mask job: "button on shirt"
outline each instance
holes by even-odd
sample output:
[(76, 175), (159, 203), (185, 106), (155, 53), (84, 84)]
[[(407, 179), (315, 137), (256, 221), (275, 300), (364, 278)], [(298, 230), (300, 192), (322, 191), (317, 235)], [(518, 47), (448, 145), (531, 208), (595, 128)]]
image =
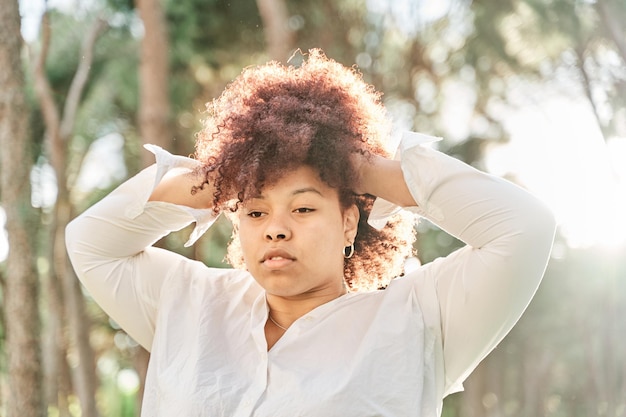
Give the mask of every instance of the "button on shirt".
[[(162, 202), (146, 202), (154, 187), (166, 174), (193, 169), (198, 162), (151, 147), (158, 162), (123, 184), (72, 222), (67, 229), (68, 252), (78, 276), (98, 304), (151, 354), (142, 409), (142, 417), (203, 416), (313, 417), (386, 416), (440, 416), (443, 397), (461, 389), (463, 380), (512, 328), (536, 291), (547, 262), (555, 227), (553, 217), (543, 204), (517, 186), (474, 169), (423, 144), (422, 136), (407, 133), (401, 142), (400, 157), (405, 180), (418, 206), (410, 209), (464, 241), (467, 245), (446, 257), (430, 262), (395, 280), (383, 291), (349, 293), (318, 307), (294, 322), (268, 352), (264, 331), (268, 310), (264, 291), (246, 271), (214, 268), (151, 245), (165, 235), (196, 222), (189, 244), (205, 232), (215, 218), (210, 210), (197, 210)], [(373, 226), (381, 227), (397, 207), (378, 199), (369, 220)]]

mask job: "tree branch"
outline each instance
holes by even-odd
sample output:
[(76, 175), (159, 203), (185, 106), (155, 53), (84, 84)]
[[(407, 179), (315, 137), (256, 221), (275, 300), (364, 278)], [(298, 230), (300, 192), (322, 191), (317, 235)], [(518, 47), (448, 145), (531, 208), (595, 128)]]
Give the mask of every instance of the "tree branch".
[(581, 45), (581, 46), (574, 48), (574, 50), (577, 56), (579, 64), (578, 67), (582, 76), (582, 85), (586, 96), (592, 108), (594, 115), (599, 127), (603, 134), (603, 136), (606, 140), (606, 129), (602, 122), (601, 118), (592, 93), (591, 79), (585, 67), (585, 45)]
[(77, 111), (83, 91), (88, 79), (94, 55), (95, 44), (99, 36), (108, 26), (106, 21), (101, 18), (97, 18), (90, 29), (82, 44), (81, 51), (81, 61), (73, 78), (66, 98), (60, 129), (59, 139), (65, 141), (70, 135), (74, 127)]
[(626, 33), (622, 30), (623, 21), (621, 25), (612, 13), (606, 0), (599, 0), (595, 2), (595, 7), (609, 35), (616, 46), (621, 56), (623, 62), (626, 62)]
[(48, 56), (51, 34), (48, 12), (47, 11), (42, 15), (41, 26), (41, 47), (39, 53), (35, 58), (35, 64), (33, 72), (35, 90), (41, 109), (48, 135), (52, 137), (58, 134), (60, 123), (60, 116), (58, 108), (54, 100), (49, 82), (45, 70), (45, 64)]

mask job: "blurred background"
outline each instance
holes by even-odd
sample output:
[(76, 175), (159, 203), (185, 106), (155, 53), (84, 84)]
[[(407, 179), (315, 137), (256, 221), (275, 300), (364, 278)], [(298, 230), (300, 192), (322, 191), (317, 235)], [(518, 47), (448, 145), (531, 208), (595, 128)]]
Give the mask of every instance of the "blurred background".
[[(467, 380), (466, 390), (445, 399), (444, 417), (626, 416), (626, 75), (626, 3), (622, 0), (243, 0), (48, 0), (0, 0), (0, 89), (4, 106), (0, 110), (1, 161), (0, 254), (2, 324), (0, 330), (0, 416), (53, 416), (137, 416), (148, 354), (103, 313), (80, 287), (67, 261), (63, 239), (64, 224), (151, 161), (141, 144), (153, 142), (177, 154), (191, 155), (206, 105), (245, 67), (273, 60), (298, 62), (309, 48), (322, 48), (330, 58), (357, 69), (380, 92), (396, 127), (444, 137), (437, 147), (479, 168), (510, 179), (541, 197), (553, 208), (560, 226), (544, 282), (519, 324)], [(169, 236), (160, 245), (223, 268), (224, 246), (231, 236), (228, 222), (220, 220), (194, 248), (181, 247), (189, 230)], [(424, 221), (418, 225), (417, 255), (423, 264), (456, 249), (461, 243)]]

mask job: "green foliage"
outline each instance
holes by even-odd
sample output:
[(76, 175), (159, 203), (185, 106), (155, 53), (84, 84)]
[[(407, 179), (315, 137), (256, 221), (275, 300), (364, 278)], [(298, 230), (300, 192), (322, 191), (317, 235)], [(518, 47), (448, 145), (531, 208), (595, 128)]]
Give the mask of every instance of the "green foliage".
[(225, 52), (236, 56), (246, 52), (258, 50), (262, 47), (264, 37), (260, 19), (254, 0), (241, 1), (236, 4), (222, 0), (195, 0), (183, 2), (170, 0), (165, 2), (167, 18), (173, 48), (171, 56), (174, 70), (180, 65), (184, 66), (198, 55), (214, 68), (219, 68), (224, 64), (218, 52)]
[(138, 106), (138, 78), (137, 71), (139, 60), (138, 54), (139, 46), (139, 40), (132, 36), (127, 27), (110, 28), (98, 41), (93, 76), (94, 84), (103, 85), (102, 93), (109, 95), (103, 98), (103, 101), (111, 101), (111, 105), (116, 109), (116, 114), (109, 115), (114, 118), (119, 117), (132, 124), (135, 119)]
[(114, 12), (126, 14), (134, 13), (135, 2), (132, 0), (106, 0), (106, 4), (107, 8)]

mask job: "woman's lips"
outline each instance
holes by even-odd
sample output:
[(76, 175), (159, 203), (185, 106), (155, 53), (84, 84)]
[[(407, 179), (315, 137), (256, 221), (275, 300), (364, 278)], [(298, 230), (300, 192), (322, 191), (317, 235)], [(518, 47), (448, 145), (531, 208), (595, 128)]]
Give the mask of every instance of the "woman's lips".
[(288, 252), (284, 250), (280, 249), (271, 249), (265, 253), (261, 261), (263, 265), (270, 269), (278, 269), (283, 268), (289, 265), (295, 261), (295, 257)]
[(294, 262), (294, 260), (286, 258), (280, 257), (270, 257), (272, 258), (267, 258), (263, 263), (267, 268), (272, 269), (280, 269), (285, 267), (289, 265)]

